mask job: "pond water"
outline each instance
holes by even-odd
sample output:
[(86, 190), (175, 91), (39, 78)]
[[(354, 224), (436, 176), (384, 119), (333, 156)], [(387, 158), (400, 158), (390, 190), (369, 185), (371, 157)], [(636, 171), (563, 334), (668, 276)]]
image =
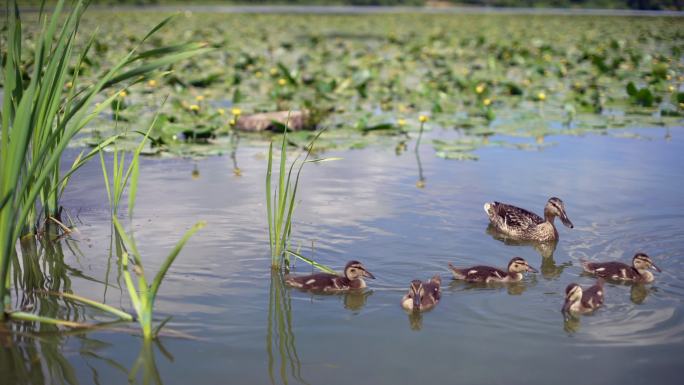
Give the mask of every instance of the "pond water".
[[(155, 318), (173, 317), (166, 327), (188, 337), (166, 336), (148, 347), (129, 325), (88, 332), (55, 333), (49, 325), (4, 337), (0, 353), (1, 383), (75, 383), (122, 384), (131, 376), (143, 382), (171, 384), (279, 383), (290, 384), (394, 384), (456, 382), (473, 384), (514, 383), (544, 384), (549, 383), (679, 383), (684, 346), (684, 246), (682, 189), (684, 182), (684, 130), (656, 128), (627, 131), (628, 135), (546, 136), (547, 146), (530, 152), (501, 146), (476, 149), (479, 161), (456, 161), (437, 158), (431, 146), (423, 145), (419, 153), (424, 188), (416, 187), (421, 176), (411, 140), (406, 151), (398, 155), (393, 146), (374, 145), (364, 149), (326, 152), (344, 159), (304, 167), (292, 241), (309, 257), (313, 241), (315, 260), (340, 270), (349, 259), (359, 259), (376, 277), (361, 294), (317, 295), (283, 287), (276, 275), (272, 280), (264, 199), (266, 145), (239, 147), (235, 156), (243, 175), (235, 176), (229, 155), (197, 159), (143, 159), (136, 209), (130, 224), (148, 272), (153, 272), (186, 229), (200, 219), (209, 224), (191, 239), (174, 264), (160, 290)], [(100, 165), (94, 160), (75, 176), (62, 202), (81, 230), (69, 245), (81, 251), (73, 252), (63, 243), (65, 274), (75, 292), (132, 311), (109, 250), (111, 229)], [(594, 280), (581, 274), (579, 259), (629, 261), (636, 251), (646, 251), (663, 270), (653, 284), (638, 286), (606, 284), (606, 307), (577, 321), (565, 322), (560, 312), (567, 283), (591, 284)], [(490, 236), (482, 203), (493, 200), (509, 202), (540, 213), (549, 196), (562, 197), (575, 229), (559, 227), (560, 241), (553, 253), (525, 245), (508, 245)], [(540, 271), (514, 286), (475, 287), (452, 281), (446, 264), (505, 266), (512, 255), (522, 256)], [(443, 276), (443, 299), (434, 310), (417, 317), (407, 315), (398, 304), (412, 279), (426, 279), (437, 273)], [(108, 320), (106, 314), (78, 306), (72, 309), (79, 319), (91, 322)], [(436, 129), (422, 139), (452, 138), (452, 131)], [(302, 263), (295, 267), (300, 274), (312, 271)]]

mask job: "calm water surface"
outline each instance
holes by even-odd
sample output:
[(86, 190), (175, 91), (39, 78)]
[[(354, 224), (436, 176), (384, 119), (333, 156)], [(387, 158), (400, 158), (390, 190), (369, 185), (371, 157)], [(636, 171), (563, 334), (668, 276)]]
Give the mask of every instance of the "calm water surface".
[[(144, 346), (140, 338), (127, 331), (104, 331), (23, 339), (13, 347), (4, 347), (1, 359), (27, 369), (3, 373), (3, 383), (37, 383), (41, 373), (54, 382), (122, 384), (139, 362), (136, 378), (170, 384), (280, 383), (327, 384), (399, 384), (441, 382), (477, 384), (550, 383), (679, 384), (684, 347), (684, 245), (682, 188), (684, 184), (684, 130), (655, 128), (633, 131), (643, 138), (629, 139), (612, 136), (546, 137), (554, 145), (535, 152), (496, 147), (478, 150), (479, 162), (439, 160), (426, 143), (419, 154), (426, 187), (418, 189), (419, 169), (412, 148), (398, 156), (390, 146), (324, 154), (344, 159), (305, 167), (292, 241), (308, 256), (314, 241), (316, 260), (339, 269), (350, 259), (360, 259), (377, 278), (365, 293), (353, 295), (316, 295), (285, 288), (271, 276), (264, 203), (265, 147), (238, 148), (237, 159), (243, 176), (234, 176), (229, 156), (194, 160), (144, 159), (134, 217), (131, 224), (147, 270), (153, 272), (186, 229), (201, 218), (209, 224), (188, 242), (161, 288), (156, 318), (174, 317), (167, 327), (195, 338), (163, 337), (160, 345)], [(79, 223), (78, 245), (82, 255), (65, 252), (74, 291), (131, 310), (125, 292), (118, 288), (114, 263), (108, 277), (110, 227), (107, 201), (98, 162), (92, 162), (74, 178), (63, 202)], [(572, 281), (589, 286), (594, 280), (581, 274), (579, 258), (629, 260), (637, 250), (646, 251), (663, 270), (653, 285), (606, 285), (606, 306), (593, 314), (566, 324), (560, 313), (564, 287)], [(510, 202), (540, 213), (547, 198), (556, 195), (564, 200), (575, 229), (559, 227), (560, 241), (555, 251), (505, 243), (488, 235), (483, 203), (490, 200)], [(446, 268), (448, 261), (457, 265), (486, 264), (504, 267), (513, 255), (522, 256), (542, 271), (513, 286), (475, 287), (452, 281)], [(443, 276), (443, 299), (435, 310), (413, 318), (401, 309), (398, 303), (412, 279), (425, 279), (437, 273)], [(101, 321), (108, 317), (88, 308), (84, 320)], [(77, 274), (110, 281), (110, 286), (79, 278)], [(449, 136), (450, 132), (434, 131), (426, 139)], [(296, 271), (307, 274), (311, 268), (299, 263)]]

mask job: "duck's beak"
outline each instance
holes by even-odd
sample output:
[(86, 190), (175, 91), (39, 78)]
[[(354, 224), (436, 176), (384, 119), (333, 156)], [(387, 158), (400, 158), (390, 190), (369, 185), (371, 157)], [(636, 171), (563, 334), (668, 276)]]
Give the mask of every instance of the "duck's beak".
[(565, 226), (570, 228), (574, 228), (574, 226), (573, 224), (568, 217), (564, 209), (561, 213), (560, 219)]
[(565, 314), (566, 313), (569, 311), (571, 303), (569, 299), (567, 298), (566, 298), (563, 306), (561, 310), (561, 312)]
[(421, 298), (419, 294), (419, 293), (414, 292), (413, 295), (413, 310), (420, 310)]
[(363, 276), (371, 279), (375, 279), (374, 275), (368, 271), (364, 268), (363, 271)]
[(538, 273), (538, 270), (534, 268), (528, 264), (526, 264), (527, 271), (529, 272)]
[(650, 267), (659, 272), (662, 272), (662, 270), (651, 261), (650, 263)]

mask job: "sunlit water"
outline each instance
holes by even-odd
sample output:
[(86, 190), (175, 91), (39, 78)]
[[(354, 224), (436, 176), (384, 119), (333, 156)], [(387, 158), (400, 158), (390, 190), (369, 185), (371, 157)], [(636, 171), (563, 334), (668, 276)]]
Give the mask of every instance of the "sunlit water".
[[(376, 277), (365, 293), (353, 295), (315, 295), (281, 287), (271, 277), (264, 199), (265, 147), (238, 148), (237, 160), (243, 176), (235, 176), (229, 156), (192, 160), (144, 159), (132, 227), (149, 275), (186, 230), (199, 219), (209, 224), (189, 241), (161, 287), (156, 318), (174, 317), (167, 327), (196, 338), (161, 337), (161, 346), (142, 349), (142, 340), (131, 332), (113, 331), (24, 339), (12, 347), (4, 347), (2, 359), (27, 369), (2, 373), (4, 383), (41, 383), (39, 372), (58, 383), (70, 378), (81, 383), (124, 384), (137, 359), (143, 363), (136, 376), (159, 376), (164, 384), (287, 383), (323, 384), (496, 383), (572, 383), (677, 384), (684, 350), (684, 245), (682, 188), (684, 184), (684, 131), (654, 128), (637, 131), (643, 139), (627, 139), (610, 136), (546, 137), (554, 145), (537, 152), (494, 147), (476, 151), (480, 161), (460, 162), (436, 158), (428, 140), (454, 134), (439, 130), (429, 133), (420, 152), (425, 186), (417, 189), (419, 173), (412, 143), (403, 155), (386, 146), (324, 154), (344, 159), (304, 167), (292, 243), (309, 257), (313, 241), (316, 260), (339, 269), (350, 259), (359, 259)], [(115, 263), (107, 279), (110, 232), (108, 205), (98, 162), (93, 161), (75, 176), (63, 202), (79, 226), (78, 243), (82, 256), (65, 251), (75, 292), (133, 311), (124, 290), (118, 288)], [(554, 195), (563, 199), (575, 229), (559, 227), (560, 241), (552, 256), (543, 257), (532, 246), (507, 245), (488, 234), (483, 202), (494, 200), (513, 203), (540, 213), (547, 198)], [(589, 286), (594, 280), (581, 274), (579, 259), (629, 261), (636, 251), (646, 251), (663, 270), (653, 285), (606, 285), (606, 306), (594, 314), (566, 323), (560, 313), (565, 285), (574, 282)], [(446, 268), (448, 262), (463, 266), (481, 263), (504, 267), (513, 255), (523, 256), (542, 272), (527, 277), (521, 284), (496, 287), (474, 287), (453, 281)], [(411, 318), (398, 304), (411, 279), (427, 279), (437, 272), (443, 276), (443, 299), (433, 311)], [(39, 344), (41, 353), (25, 358), (11, 356)], [(107, 315), (88, 309), (86, 321), (106, 321)], [(75, 271), (112, 285), (106, 290), (103, 284), (73, 277)], [(299, 263), (296, 271), (307, 274), (311, 268)]]

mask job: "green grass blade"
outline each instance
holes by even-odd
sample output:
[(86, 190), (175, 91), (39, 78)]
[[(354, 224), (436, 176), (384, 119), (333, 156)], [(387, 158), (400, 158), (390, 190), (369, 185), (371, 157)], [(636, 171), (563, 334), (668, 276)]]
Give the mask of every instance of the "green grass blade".
[(143, 309), (141, 305), (141, 299), (136, 289), (134, 284), (129, 270), (128, 269), (128, 252), (123, 252), (121, 260), (124, 279), (132, 304), (137, 314), (139, 322), (143, 317)]
[(74, 294), (62, 292), (47, 292), (47, 294), (59, 296), (68, 299), (86, 304), (90, 306), (98, 309), (112, 314), (118, 317), (123, 320), (128, 321), (132, 321), (134, 320), (133, 316), (125, 312), (113, 307), (81, 296)]
[(120, 236), (127, 250), (131, 251), (133, 258), (134, 262), (136, 266), (140, 271), (140, 275), (144, 276), (141, 258), (139, 253), (135, 244), (126, 233), (123, 227), (117, 218), (113, 216), (112, 220), (119, 236)]
[(15, 311), (8, 314), (10, 319), (21, 321), (36, 322), (54, 325), (71, 327), (72, 328), (87, 328), (92, 327), (92, 325), (71, 321), (62, 320), (54, 318), (42, 316), (35, 315), (30, 313)]
[(273, 149), (273, 143), (271, 142), (269, 146), (268, 161), (267, 171), (266, 178), (266, 199), (267, 219), (269, 231), (269, 243), (271, 251), (273, 257), (274, 245), (274, 232), (272, 219), (271, 190), (272, 167)]
[(305, 257), (299, 253), (295, 252), (291, 250), (287, 249), (285, 252), (296, 257), (297, 258), (322, 271), (327, 273), (336, 274), (334, 270), (327, 266), (319, 263), (309, 258)]
[(153, 305), (158, 290), (169, 268), (188, 240), (192, 235), (202, 228), (206, 226), (206, 222), (200, 221), (187, 231), (180, 241), (176, 245), (167, 257), (160, 268), (155, 277), (150, 288), (150, 300)]

